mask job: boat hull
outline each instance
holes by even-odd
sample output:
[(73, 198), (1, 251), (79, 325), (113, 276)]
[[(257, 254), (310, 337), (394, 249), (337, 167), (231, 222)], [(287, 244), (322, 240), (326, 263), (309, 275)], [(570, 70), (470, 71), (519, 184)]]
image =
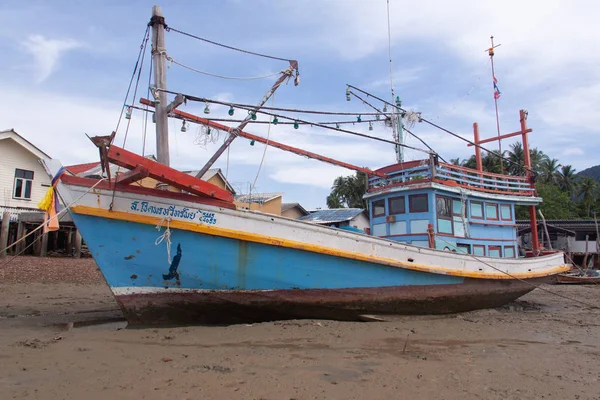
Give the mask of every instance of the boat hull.
[(290, 319), (323, 319), (353, 321), (363, 320), (365, 315), (392, 315), (448, 314), (502, 306), (532, 291), (535, 286), (548, 280), (546, 277), (522, 281), (507, 281), (468, 279), (460, 284), (382, 287), (374, 288), (331, 289), (305, 289), (254, 291), (189, 291), (172, 290), (168, 292), (157, 292), (141, 291), (137, 293), (115, 295), (130, 325), (177, 325), (249, 323)]
[(116, 190), (105, 183), (64, 177), (58, 188), (65, 202), (71, 204), (70, 213), (128, 321), (133, 325), (238, 323), (294, 318), (316, 318), (355, 320), (366, 314), (441, 314), (500, 306), (528, 292), (544, 279), (567, 270), (562, 254), (526, 259), (518, 259), (478, 257), (413, 246), (388, 240), (256, 212), (231, 209), (182, 194), (127, 187)]

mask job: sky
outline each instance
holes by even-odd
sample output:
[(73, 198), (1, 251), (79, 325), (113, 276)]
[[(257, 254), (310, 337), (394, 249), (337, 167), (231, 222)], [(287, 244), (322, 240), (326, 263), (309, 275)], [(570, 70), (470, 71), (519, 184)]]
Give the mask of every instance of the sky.
[[(382, 98), (391, 99), (390, 60), (395, 93), (401, 97), (404, 107), (471, 140), (473, 122), (478, 122), (483, 139), (497, 135), (490, 62), (486, 51), (492, 34), (496, 44), (495, 73), (502, 96), (498, 102), (501, 133), (518, 131), (520, 108), (529, 111), (530, 145), (580, 170), (600, 163), (600, 75), (598, 50), (600, 3), (584, 0), (513, 1), (493, 2), (462, 0), (446, 1), (422, 0), (418, 2), (390, 0), (390, 28), (388, 32), (386, 0), (204, 0), (200, 2), (170, 1), (160, 2), (168, 26), (221, 43), (282, 58), (299, 60), (300, 86), (281, 85), (268, 106), (364, 113), (372, 110), (358, 99), (345, 100), (346, 84), (352, 84)], [(0, 54), (0, 130), (12, 128), (64, 165), (96, 161), (99, 153), (85, 135), (108, 135), (116, 128), (123, 103), (136, 104), (147, 94), (150, 62), (146, 56), (136, 97), (124, 100), (154, 1), (28, 1), (6, 0), (0, 3)], [(238, 137), (214, 166), (221, 168), (238, 192), (282, 192), (284, 202), (300, 202), (306, 209), (323, 208), (335, 176), (354, 174), (349, 170), (262, 146)], [(289, 125), (249, 125), (245, 131), (353, 164), (375, 169), (396, 162), (392, 145), (306, 125), (297, 130)], [(258, 77), (276, 73), (288, 67), (285, 62), (243, 54), (202, 42), (171, 31), (165, 34), (167, 54), (175, 60), (198, 70), (229, 77)], [(168, 90), (228, 102), (256, 104), (277, 78), (234, 80), (206, 76), (172, 64), (167, 71)], [(193, 124), (183, 133), (180, 120), (169, 120), (171, 166), (183, 170), (200, 169), (224, 139), (224, 132), (213, 132), (209, 144), (201, 127)], [(140, 153), (146, 136), (145, 154), (155, 154), (155, 128), (150, 119), (144, 130), (145, 112), (134, 110), (129, 129), (124, 119), (119, 126), (115, 144)], [(419, 122), (411, 129), (445, 159), (469, 157), (474, 150), (463, 142), (425, 124)], [(367, 124), (347, 125), (351, 130), (391, 140), (392, 131), (379, 122), (369, 132)], [(179, 109), (203, 116), (205, 105), (190, 102)], [(229, 107), (212, 105), (210, 117), (226, 119)], [(332, 119), (286, 112), (286, 116), (325, 122)], [(404, 160), (418, 160), (427, 155), (409, 149)], [(407, 145), (424, 148), (415, 138), (406, 137)], [(236, 110), (233, 118), (243, 118), (243, 110)], [(508, 140), (502, 144), (504, 150), (514, 141)], [(356, 117), (346, 116), (340, 119), (349, 122)]]

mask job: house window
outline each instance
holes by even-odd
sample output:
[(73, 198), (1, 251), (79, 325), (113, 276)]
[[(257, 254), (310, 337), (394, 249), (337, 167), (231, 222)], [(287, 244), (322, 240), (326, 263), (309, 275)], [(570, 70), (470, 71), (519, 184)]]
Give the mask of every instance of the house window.
[(399, 197), (394, 197), (389, 199), (388, 202), (389, 215), (404, 214), (405, 212), (405, 199), (404, 195)]
[(373, 206), (372, 213), (372, 217), (376, 217), (385, 215), (385, 200), (381, 199), (383, 200), (378, 200), (373, 202), (372, 205)]
[(494, 203), (486, 203), (485, 205), (486, 219), (491, 220), (498, 220), (498, 205)]
[(515, 258), (515, 247), (513, 246), (505, 246), (504, 250), (504, 254), (505, 258)]
[(419, 194), (417, 195), (409, 195), (409, 213), (415, 213), (428, 212), (428, 194)]
[(471, 201), (470, 206), (471, 218), (476, 219), (484, 219), (483, 210), (483, 202)]
[(501, 220), (506, 221), (512, 221), (512, 209), (511, 205), (506, 204), (502, 204), (501, 206), (500, 204), (500, 212)]
[(33, 185), (34, 172), (20, 169), (15, 169), (15, 175), (13, 197), (19, 199), (26, 199), (30, 200), (31, 198), (32, 185)]
[(481, 245), (473, 245), (473, 254), (477, 256), (485, 256), (485, 246)]
[(437, 217), (438, 233), (453, 234), (452, 211), (453, 202), (451, 198), (443, 196), (436, 196), (436, 205)]
[(498, 258), (502, 257), (502, 250), (501, 246), (489, 246), (488, 251), (489, 256), (492, 257)]

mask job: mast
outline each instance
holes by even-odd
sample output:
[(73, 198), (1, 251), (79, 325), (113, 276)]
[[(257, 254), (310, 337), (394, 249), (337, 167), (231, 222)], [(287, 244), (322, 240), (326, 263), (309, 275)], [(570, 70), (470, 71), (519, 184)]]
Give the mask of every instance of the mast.
[(152, 91), (155, 99), (155, 109), (156, 143), (157, 161), (164, 165), (169, 166), (170, 162), (169, 155), (169, 142), (167, 104), (167, 93), (163, 90), (167, 90), (166, 79), (166, 53), (164, 33), (165, 33), (165, 23), (161, 7), (156, 5), (152, 8), (152, 16), (150, 22), (152, 29), (152, 55), (154, 74), (154, 86)]
[[(493, 83), (494, 91), (494, 99), (496, 120), (498, 143), (500, 156), (502, 156), (502, 149), (500, 137), (499, 115), (498, 106), (498, 99), (500, 96), (500, 91), (498, 90), (496, 76), (495, 78), (494, 63), (494, 48), (499, 46), (494, 46), (494, 38), (495, 37), (491, 36), (491, 47), (487, 50), (490, 58)], [(504, 174), (504, 168), (503, 161), (504, 160), (500, 159), (501, 174)]]
[[(395, 100), (396, 107), (398, 107), (395, 112), (396, 113), (393, 117), (395, 122), (393, 125), (393, 136), (394, 140), (397, 144), (395, 147), (396, 159), (397, 163), (402, 163), (404, 160), (404, 150), (402, 144), (404, 143), (403, 128), (403, 123), (402, 112), (398, 110), (401, 106), (401, 101), (398, 95)], [(392, 89), (392, 96), (394, 95), (393, 88)]]

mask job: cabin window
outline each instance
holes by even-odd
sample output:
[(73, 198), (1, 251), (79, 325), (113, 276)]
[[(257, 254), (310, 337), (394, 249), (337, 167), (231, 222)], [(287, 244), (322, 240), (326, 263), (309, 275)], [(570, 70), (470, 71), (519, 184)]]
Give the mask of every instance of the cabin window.
[(491, 220), (498, 220), (498, 205), (493, 203), (486, 203), (485, 205), (486, 219)]
[(400, 196), (398, 197), (394, 197), (389, 199), (388, 202), (389, 215), (404, 214), (405, 212), (405, 198), (404, 196)]
[(502, 220), (505, 221), (512, 221), (512, 209), (511, 205), (506, 204), (502, 204), (501, 206), (500, 204), (500, 215)]
[(489, 256), (492, 257), (498, 258), (502, 257), (502, 250), (501, 246), (489, 246), (488, 251)]
[(438, 233), (453, 234), (452, 207), (452, 199), (448, 197), (442, 196), (436, 196), (437, 221)]
[(470, 207), (471, 217), (471, 218), (476, 219), (484, 219), (483, 210), (483, 202), (471, 201)]
[(410, 213), (415, 213), (428, 212), (428, 194), (419, 194), (417, 195), (409, 195), (409, 209)]
[(504, 254), (505, 258), (515, 258), (515, 247), (513, 246), (505, 246), (504, 250)]
[(381, 199), (383, 200), (378, 200), (373, 202), (372, 205), (373, 206), (372, 211), (372, 217), (376, 217), (385, 215), (385, 200)]
[(468, 244), (459, 244), (461, 243), (457, 244), (457, 252), (461, 253), (470, 254), (471, 252), (470, 245)]
[(31, 198), (32, 185), (33, 185), (34, 172), (26, 170), (19, 169), (15, 169), (15, 175), (14, 184), (13, 197), (19, 199), (25, 199), (30, 200)]
[[(461, 200), (453, 199), (452, 202), (453, 214), (457, 216), (462, 216), (462, 210), (463, 204)], [(465, 209), (465, 213), (466, 215), (466, 211)]]
[(481, 245), (473, 245), (473, 254), (477, 256), (485, 256), (485, 246)]

